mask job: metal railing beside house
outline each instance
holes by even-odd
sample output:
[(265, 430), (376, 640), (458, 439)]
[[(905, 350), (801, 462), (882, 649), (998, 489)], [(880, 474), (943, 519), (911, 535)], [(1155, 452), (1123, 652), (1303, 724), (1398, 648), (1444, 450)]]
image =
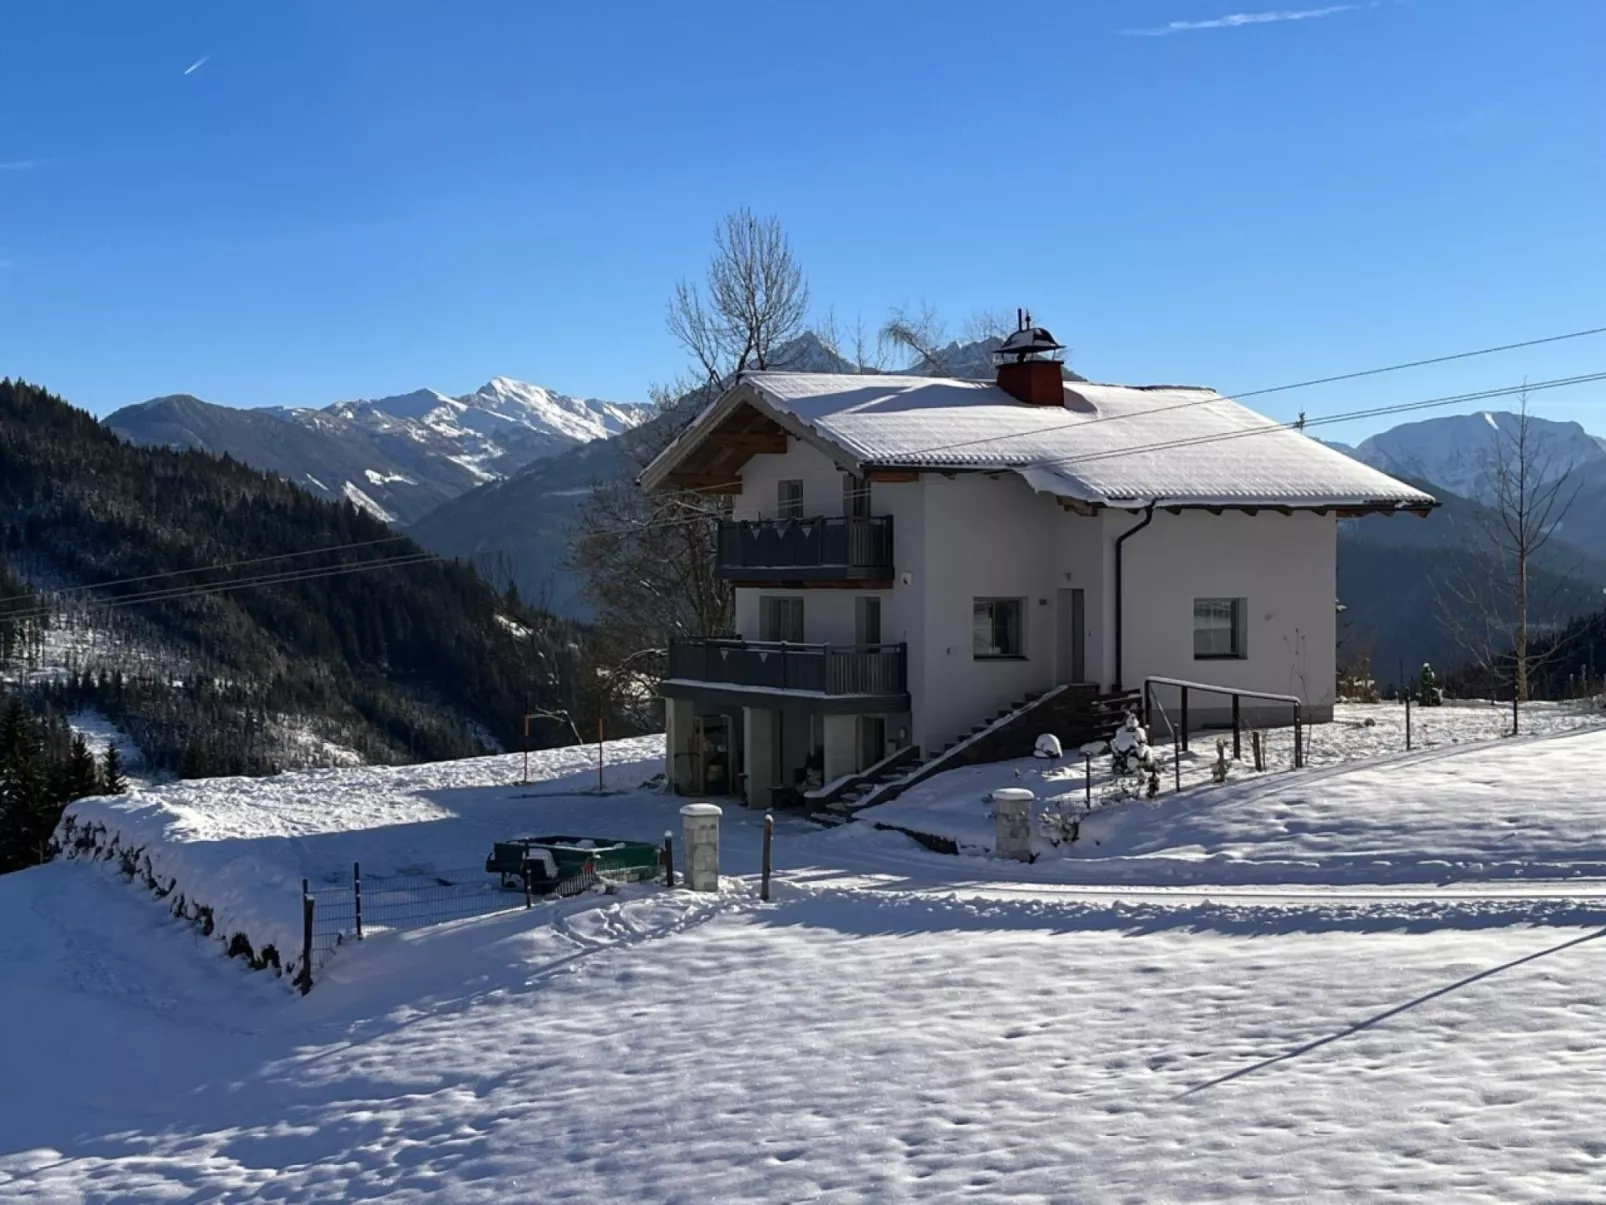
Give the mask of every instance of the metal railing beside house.
[(718, 534), (718, 567), (724, 579), (773, 581), (817, 579), (848, 580), (890, 580), (893, 576), (893, 521), (891, 516), (862, 517), (857, 516), (778, 520), (722, 520)]
[(669, 679), (781, 690), (805, 691), (833, 696), (866, 695), (882, 696), (906, 693), (906, 644), (840, 645), (708, 639), (671, 642), (669, 653)]

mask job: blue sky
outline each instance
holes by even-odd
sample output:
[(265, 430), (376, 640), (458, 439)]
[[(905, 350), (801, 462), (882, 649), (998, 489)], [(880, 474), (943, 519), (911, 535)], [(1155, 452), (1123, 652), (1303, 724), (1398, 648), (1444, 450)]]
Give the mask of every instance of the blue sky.
[[(1234, 391), (1606, 323), (1606, 72), (1606, 5), (1597, 0), (1090, 0), (1008, 8), (949, 0), (575, 5), (516, 0), (136, 4), (63, 0), (8, 8), (0, 62), (0, 372), (38, 381), (97, 412), (176, 390), (235, 405), (309, 405), (428, 386), (457, 394), (503, 374), (578, 393), (633, 400), (684, 363), (663, 328), (663, 305), (676, 277), (700, 272), (718, 216), (740, 204), (781, 217), (822, 308), (877, 323), (890, 305), (928, 303), (959, 322), (976, 310), (1026, 305), (1073, 350), (1073, 364), (1097, 380), (1203, 382)], [(1606, 368), (1606, 336), (1516, 355), (1264, 400), (1271, 413), (1324, 412)], [(1536, 397), (1538, 410), (1606, 432), (1606, 389)]]

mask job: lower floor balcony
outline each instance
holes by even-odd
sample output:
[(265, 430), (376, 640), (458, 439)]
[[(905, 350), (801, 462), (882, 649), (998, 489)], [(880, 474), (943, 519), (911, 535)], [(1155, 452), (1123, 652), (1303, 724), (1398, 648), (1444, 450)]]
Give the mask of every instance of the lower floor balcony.
[(667, 678), (660, 687), (665, 697), (742, 703), (784, 710), (870, 714), (905, 712), (909, 707), (906, 666), (907, 654), (904, 644), (852, 645), (807, 644), (720, 639), (671, 641)]

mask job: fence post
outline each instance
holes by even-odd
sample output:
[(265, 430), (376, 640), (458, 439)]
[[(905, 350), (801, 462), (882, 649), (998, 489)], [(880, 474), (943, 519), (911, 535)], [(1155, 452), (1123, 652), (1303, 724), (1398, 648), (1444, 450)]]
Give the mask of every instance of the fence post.
[(360, 871), (360, 864), (354, 861), (353, 868), (353, 890), (356, 937), (360, 942), (364, 938), (363, 929), (362, 897)]
[(1181, 690), (1180, 715), (1181, 734), (1180, 739), (1180, 748), (1184, 750), (1188, 749), (1188, 689), (1185, 685)]
[(1181, 779), (1181, 767), (1180, 754), (1182, 750), (1182, 745), (1178, 725), (1173, 724), (1173, 755), (1175, 786), (1175, 790), (1179, 792), (1182, 788)]
[(1405, 747), (1407, 752), (1412, 751), (1412, 728), (1411, 701), (1409, 693), (1406, 693), (1404, 698), (1405, 710)]
[(526, 855), (521, 864), (521, 874), (525, 899), (525, 909), (533, 908), (533, 891), (531, 867), (531, 860), (526, 849)]
[(1262, 735), (1261, 731), (1255, 729), (1251, 734), (1251, 741), (1254, 767), (1257, 772), (1264, 772), (1264, 757)]
[(1084, 792), (1085, 810), (1091, 814), (1091, 766), (1092, 754), (1084, 752), (1085, 774), (1085, 788)]
[(312, 984), (312, 967), (314, 912), (314, 900), (310, 893), (308, 880), (303, 879), (303, 945), (301, 970), (296, 984), (301, 994), (305, 995), (310, 991)]
[(665, 870), (665, 885), (670, 888), (675, 887), (675, 879), (673, 845), (673, 837), (671, 831), (666, 831), (664, 835), (663, 850), (663, 859)]
[(1296, 770), (1302, 768), (1304, 763), (1303, 750), (1303, 736), (1302, 713), (1300, 707), (1296, 704), (1294, 712), (1294, 766)]
[(1232, 694), (1232, 703), (1233, 749), (1233, 757), (1235, 761), (1242, 761), (1241, 744), (1241, 694)]
[(772, 867), (772, 848), (774, 824), (773, 814), (765, 813), (763, 829), (761, 886), (761, 900), (767, 903), (770, 899), (770, 887)]

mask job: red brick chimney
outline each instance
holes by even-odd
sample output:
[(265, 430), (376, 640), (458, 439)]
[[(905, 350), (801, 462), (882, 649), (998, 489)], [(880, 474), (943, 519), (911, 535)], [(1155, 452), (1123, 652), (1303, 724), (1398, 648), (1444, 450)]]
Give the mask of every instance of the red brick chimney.
[(1018, 310), (1019, 329), (1004, 340), (994, 354), (998, 357), (996, 379), (998, 387), (1020, 402), (1031, 405), (1062, 406), (1066, 403), (1061, 362), (1054, 356), (1063, 348), (1045, 328), (1032, 326), (1030, 314)]

